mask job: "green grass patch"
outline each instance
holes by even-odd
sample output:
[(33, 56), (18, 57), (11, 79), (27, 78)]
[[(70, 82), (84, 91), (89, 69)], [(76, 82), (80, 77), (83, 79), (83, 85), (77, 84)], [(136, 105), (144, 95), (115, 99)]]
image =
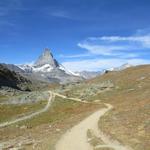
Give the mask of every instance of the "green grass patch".
[(78, 108), (82, 108), (79, 106), (84, 105), (86, 105), (79, 102), (76, 102), (71, 100), (65, 99), (59, 98), (61, 97), (56, 97), (51, 106), (49, 110), (48, 111), (43, 113), (39, 115), (34, 117), (34, 118), (24, 121), (23, 120), (20, 124), (19, 122), (19, 125), (25, 124), (24, 125), (33, 127), (36, 126), (43, 124), (48, 124), (46, 123), (50, 124), (58, 122), (60, 122), (66, 119), (72, 115), (78, 113), (80, 113), (78, 112), (83, 110), (78, 110)]
[(0, 123), (14, 119), (25, 115), (29, 114), (38, 110), (44, 108), (47, 103), (47, 101), (41, 101), (41, 102), (26, 104), (19, 105), (11, 104), (6, 104), (0, 105)]

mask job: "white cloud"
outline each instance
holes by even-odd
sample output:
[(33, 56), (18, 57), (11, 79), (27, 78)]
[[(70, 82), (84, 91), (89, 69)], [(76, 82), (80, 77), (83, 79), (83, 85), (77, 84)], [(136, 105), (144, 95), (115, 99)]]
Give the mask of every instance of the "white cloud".
[(65, 55), (61, 54), (60, 57), (65, 58), (73, 58), (86, 57), (91, 56), (91, 54), (89, 53), (84, 53), (86, 54), (82, 54), (70, 55)]
[(117, 59), (114, 58), (110, 59), (89, 59), (78, 61), (70, 61), (61, 63), (64, 64), (62, 65), (69, 69), (73, 71), (82, 71), (86, 70), (91, 71), (95, 71), (103, 69), (106, 69), (114, 67), (118, 67), (126, 63), (128, 63), (134, 65), (145, 64), (149, 64), (150, 62), (150, 60), (138, 59)]
[(83, 49), (89, 50), (87, 51), (91, 53), (92, 54), (110, 55), (118, 55), (118, 52), (117, 54), (113, 53), (112, 52), (112, 51), (116, 51), (119, 50), (117, 51), (124, 50), (131, 48), (128, 46), (124, 46), (110, 45), (102, 45), (87, 43), (78, 43), (78, 46), (81, 48), (85, 48)]
[(139, 36), (135, 35), (137, 36), (120, 37), (122, 36), (106, 36), (95, 38), (89, 38), (93, 40), (95, 39), (96, 40), (102, 40), (112, 42), (126, 41), (129, 42), (136, 42), (140, 44), (142, 44), (140, 45), (146, 48), (150, 48), (150, 34), (147, 35)]
[[(150, 55), (150, 36), (149, 32), (146, 34), (141, 34), (140, 36), (139, 31), (137, 34), (130, 36), (112, 36), (92, 37), (88, 38), (85, 40), (79, 43), (78, 44), (79, 47), (85, 50), (84, 54), (81, 54), (70, 56), (70, 58), (80, 58), (79, 60), (75, 61), (69, 61), (63, 62), (63, 65), (69, 69), (73, 71), (78, 71), (89, 70), (94, 71), (104, 69), (121, 66), (123, 64), (128, 63), (132, 65), (146, 64), (150, 64), (150, 60), (146, 57)], [(87, 59), (86, 57), (90, 55), (94, 58), (92, 59)]]
[(69, 14), (65, 11), (61, 10), (56, 10), (51, 12), (50, 11), (50, 15), (56, 17), (70, 19), (72, 19)]
[(119, 56), (119, 55), (121, 56), (126, 54), (127, 56), (130, 55), (135, 56), (135, 54), (138, 55), (137, 52), (137, 51), (141, 53), (144, 51), (149, 52), (150, 48), (150, 34), (146, 34), (148, 35), (136, 36), (138, 35), (133, 36), (129, 36), (125, 37), (121, 36), (109, 36), (95, 37), (91, 37), (87, 39), (82, 42), (78, 43), (78, 45), (79, 47), (84, 49), (88, 52), (92, 54), (98, 55), (102, 55)]

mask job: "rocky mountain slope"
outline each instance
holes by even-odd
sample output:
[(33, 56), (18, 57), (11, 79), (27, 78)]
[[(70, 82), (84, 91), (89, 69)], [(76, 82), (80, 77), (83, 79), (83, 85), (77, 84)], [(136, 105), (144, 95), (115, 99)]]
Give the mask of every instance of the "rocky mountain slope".
[(19, 74), (15, 72), (10, 70), (6, 67), (5, 66), (0, 64), (0, 88), (4, 86), (11, 87), (16, 89), (25, 90), (29, 90), (28, 85), (31, 84), (31, 81), (28, 80)]
[(101, 72), (87, 71), (83, 71), (79, 72), (74, 72), (78, 75), (81, 76), (86, 79), (90, 79), (95, 77), (101, 74)]
[(7, 64), (3, 63), (0, 65), (2, 65), (12, 71), (19, 73), (24, 73), (26, 72), (19, 67), (13, 64)]

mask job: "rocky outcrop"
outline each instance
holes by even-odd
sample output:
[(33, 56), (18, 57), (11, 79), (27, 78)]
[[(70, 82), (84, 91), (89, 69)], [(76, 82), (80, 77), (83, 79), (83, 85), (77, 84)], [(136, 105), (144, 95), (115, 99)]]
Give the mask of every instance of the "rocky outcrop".
[(10, 70), (6, 67), (4, 65), (0, 64), (0, 88), (4, 86), (10, 87), (21, 90), (31, 90), (26, 86), (32, 83), (31, 82), (19, 74), (15, 72)]

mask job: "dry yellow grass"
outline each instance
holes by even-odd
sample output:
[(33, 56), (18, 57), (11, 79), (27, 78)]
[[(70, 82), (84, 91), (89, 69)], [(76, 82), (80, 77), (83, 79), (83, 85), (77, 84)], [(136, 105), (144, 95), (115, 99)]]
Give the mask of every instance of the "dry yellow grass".
[(87, 100), (101, 100), (101, 102), (113, 104), (114, 108), (113, 110), (105, 115), (99, 123), (99, 126), (102, 130), (113, 138), (116, 139), (122, 143), (130, 146), (135, 150), (149, 150), (150, 146), (150, 89), (150, 65), (143, 65), (139, 66), (128, 68), (122, 71), (112, 72), (103, 75), (87, 81), (80, 85), (72, 88), (72, 89), (66, 93), (70, 95), (72, 90), (74, 94), (77, 89), (81, 89), (87, 88), (87, 84), (89, 86), (93, 84), (100, 84), (106, 81), (113, 82), (114, 86), (111, 90), (102, 92), (93, 96), (89, 96)]
[(102, 93), (98, 95), (94, 98), (99, 99), (100, 99), (104, 102), (111, 103), (114, 107), (114, 109), (109, 113), (105, 115), (99, 124), (100, 128), (102, 128), (104, 132), (112, 136), (112, 138), (119, 140), (120, 142), (130, 146), (135, 150), (149, 150), (150, 146), (150, 142), (149, 144), (150, 138), (150, 65), (144, 65), (146, 66), (141, 66), (129, 68), (123, 71), (118, 72), (114, 72), (106, 74), (102, 77), (96, 78), (88, 82), (100, 82), (104, 80), (111, 80), (116, 85), (117, 89), (115, 89), (109, 92)]

